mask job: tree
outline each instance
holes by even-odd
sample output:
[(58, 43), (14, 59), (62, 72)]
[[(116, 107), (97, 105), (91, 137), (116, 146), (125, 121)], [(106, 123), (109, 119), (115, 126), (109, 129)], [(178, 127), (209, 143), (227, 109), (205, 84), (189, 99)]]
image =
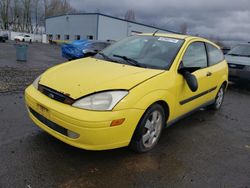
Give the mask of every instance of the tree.
[(127, 11), (125, 15), (125, 20), (130, 21), (136, 21), (135, 16), (135, 12), (131, 9)]
[(39, 21), (39, 6), (40, 0), (34, 0), (33, 4), (34, 10), (35, 23), (34, 32), (37, 33), (38, 33)]
[(9, 27), (9, 8), (10, 0), (1, 0), (0, 3), (0, 12), (1, 28), (7, 30)]
[(45, 14), (45, 18), (52, 16), (54, 16), (64, 14), (75, 12), (75, 10), (70, 4), (68, 0), (44, 0)]
[(180, 27), (181, 33), (183, 34), (187, 34), (187, 26), (186, 22), (183, 22)]
[(12, 29), (13, 31), (24, 32), (34, 33), (38, 33), (40, 28), (44, 27), (46, 17), (75, 12), (75, 9), (73, 9), (68, 0), (0, 0), (0, 28), (5, 30)]

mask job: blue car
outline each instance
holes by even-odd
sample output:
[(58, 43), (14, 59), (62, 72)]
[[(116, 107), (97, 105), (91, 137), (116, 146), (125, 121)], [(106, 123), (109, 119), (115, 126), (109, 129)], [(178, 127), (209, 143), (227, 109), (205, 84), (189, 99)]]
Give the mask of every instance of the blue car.
[(62, 56), (67, 59), (70, 60), (78, 59), (81, 58), (86, 57), (88, 51), (96, 52), (96, 53), (100, 51), (105, 48), (111, 44), (109, 41), (103, 41), (85, 40), (77, 40), (67, 44), (65, 44), (61, 46)]

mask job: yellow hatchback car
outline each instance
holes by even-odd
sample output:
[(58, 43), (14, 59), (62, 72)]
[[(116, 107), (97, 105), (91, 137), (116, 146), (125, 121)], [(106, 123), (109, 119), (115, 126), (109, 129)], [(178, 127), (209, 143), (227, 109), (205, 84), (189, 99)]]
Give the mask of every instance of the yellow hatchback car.
[(30, 117), (39, 127), (60, 140), (73, 146), (89, 150), (106, 150), (130, 145), (135, 151), (144, 152), (151, 150), (157, 144), (163, 129), (182, 117), (202, 107), (209, 107), (217, 110), (221, 107), (228, 81), (228, 67), (220, 48), (212, 42), (202, 38), (183, 35), (169, 34), (143, 34), (135, 36), (128, 37), (114, 44), (93, 56), (65, 63), (49, 69), (35, 80), (25, 91), (25, 99)]

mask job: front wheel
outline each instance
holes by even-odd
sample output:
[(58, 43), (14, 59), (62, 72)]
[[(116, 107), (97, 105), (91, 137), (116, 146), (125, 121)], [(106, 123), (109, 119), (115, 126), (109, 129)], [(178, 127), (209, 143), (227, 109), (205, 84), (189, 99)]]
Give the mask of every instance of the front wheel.
[(154, 104), (148, 108), (142, 117), (135, 131), (131, 141), (130, 145), (133, 150), (137, 152), (146, 152), (154, 148), (154, 147), (157, 143), (159, 139), (164, 126), (166, 121), (164, 110), (162, 106), (158, 104)]
[(209, 108), (215, 110), (219, 110), (221, 107), (224, 99), (225, 91), (225, 85), (223, 84), (220, 88), (216, 96), (215, 101), (214, 103), (209, 106)]

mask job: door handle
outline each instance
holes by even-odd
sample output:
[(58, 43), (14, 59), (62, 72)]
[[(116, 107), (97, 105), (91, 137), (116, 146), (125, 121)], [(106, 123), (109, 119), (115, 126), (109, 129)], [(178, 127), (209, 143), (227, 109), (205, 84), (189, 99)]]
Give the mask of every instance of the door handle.
[(211, 72), (207, 72), (206, 76), (208, 77), (213, 75), (212, 74)]

